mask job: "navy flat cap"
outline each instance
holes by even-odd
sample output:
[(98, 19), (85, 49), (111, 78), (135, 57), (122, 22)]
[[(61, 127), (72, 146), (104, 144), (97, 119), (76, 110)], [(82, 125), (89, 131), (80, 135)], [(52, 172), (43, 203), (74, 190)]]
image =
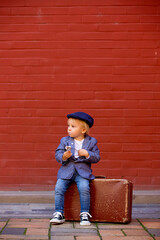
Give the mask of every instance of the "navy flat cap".
[(78, 119), (84, 121), (88, 124), (90, 128), (93, 126), (94, 120), (89, 114), (82, 112), (76, 112), (74, 113), (69, 114), (68, 113), (67, 118), (73, 118)]

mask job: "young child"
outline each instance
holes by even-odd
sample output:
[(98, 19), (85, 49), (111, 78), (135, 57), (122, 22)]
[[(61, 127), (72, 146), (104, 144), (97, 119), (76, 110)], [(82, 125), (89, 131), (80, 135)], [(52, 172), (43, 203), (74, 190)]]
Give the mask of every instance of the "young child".
[(99, 150), (97, 146), (97, 140), (94, 138), (88, 135), (90, 129), (93, 125), (94, 121), (92, 117), (86, 113), (82, 112), (75, 112), (67, 115), (68, 119), (68, 136), (62, 138), (60, 144), (57, 149), (55, 155), (56, 160), (62, 165), (58, 172), (57, 182), (55, 188), (55, 212), (52, 219), (49, 221), (53, 224), (59, 224), (65, 222), (64, 213), (64, 196), (67, 189), (72, 182), (76, 182), (80, 196), (81, 213), (80, 214), (80, 225), (90, 225), (89, 217), (92, 217), (89, 213), (90, 207), (90, 189), (89, 182), (95, 178), (92, 174), (91, 165), (93, 163), (97, 163), (100, 159)]

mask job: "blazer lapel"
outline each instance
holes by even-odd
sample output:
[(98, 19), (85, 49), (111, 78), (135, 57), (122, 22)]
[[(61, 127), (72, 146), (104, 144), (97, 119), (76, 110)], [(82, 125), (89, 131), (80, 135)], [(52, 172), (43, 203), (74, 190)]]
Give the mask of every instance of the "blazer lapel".
[(83, 143), (82, 148), (87, 150), (90, 143), (89, 138), (89, 136), (87, 135), (84, 140)]

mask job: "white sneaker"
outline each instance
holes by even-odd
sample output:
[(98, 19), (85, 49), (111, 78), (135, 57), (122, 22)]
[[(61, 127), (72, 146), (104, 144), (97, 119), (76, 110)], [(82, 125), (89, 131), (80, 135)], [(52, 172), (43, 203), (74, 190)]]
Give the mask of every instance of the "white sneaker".
[(80, 225), (87, 226), (91, 225), (91, 222), (89, 220), (89, 216), (91, 219), (92, 216), (87, 212), (82, 212), (80, 215)]
[(60, 212), (55, 212), (53, 215), (53, 217), (50, 221), (50, 223), (55, 224), (60, 224), (65, 222), (65, 220), (64, 215)]

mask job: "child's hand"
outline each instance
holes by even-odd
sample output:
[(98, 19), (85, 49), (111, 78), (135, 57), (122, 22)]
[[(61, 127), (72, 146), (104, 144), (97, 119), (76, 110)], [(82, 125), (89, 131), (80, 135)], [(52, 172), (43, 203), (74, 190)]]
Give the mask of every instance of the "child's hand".
[(64, 151), (63, 157), (62, 157), (65, 162), (69, 157), (73, 156), (72, 155), (71, 151), (66, 151), (65, 153)]
[(80, 149), (78, 152), (79, 156), (83, 156), (87, 158), (89, 157), (88, 151), (84, 149)]

